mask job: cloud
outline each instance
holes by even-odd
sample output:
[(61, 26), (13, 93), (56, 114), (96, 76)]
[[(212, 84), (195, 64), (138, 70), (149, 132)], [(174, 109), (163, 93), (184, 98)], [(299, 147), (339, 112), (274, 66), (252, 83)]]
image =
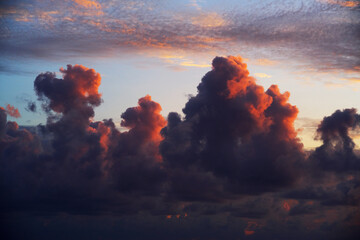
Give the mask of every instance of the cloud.
[[(47, 125), (25, 129), (19, 128), (15, 122), (7, 122), (5, 110), (1, 109), (0, 126), (1, 140), (0, 157), (2, 168), (0, 173), (7, 183), (0, 186), (1, 192), (8, 196), (2, 199), (2, 212), (9, 212), (22, 206), (28, 211), (49, 211), (53, 213), (66, 212), (92, 214), (114, 210), (120, 214), (130, 213), (134, 214), (145, 209), (155, 201), (162, 189), (166, 174), (161, 164), (162, 158), (158, 151), (158, 147), (162, 138), (160, 134), (161, 129), (166, 126), (166, 121), (160, 113), (161, 109), (160, 105), (152, 100), (149, 95), (139, 99), (139, 106), (127, 109), (122, 115), (123, 120), (121, 125), (129, 131), (119, 132), (111, 119), (95, 122), (91, 119), (94, 117), (94, 108), (102, 103), (101, 94), (98, 90), (101, 82), (100, 74), (81, 65), (69, 65), (60, 69), (63, 78), (57, 78), (54, 73), (47, 72), (39, 74), (34, 81), (34, 88), (43, 109), (47, 115)], [(11, 189), (19, 187), (19, 192), (15, 192)], [(16, 179), (12, 178), (20, 175), (24, 177)], [(44, 180), (37, 183), (39, 177)], [(138, 199), (139, 194), (145, 197)], [(85, 203), (84, 198), (90, 200)]]
[(350, 78), (352, 77), (348, 78), (344, 78), (340, 80), (343, 80), (348, 81), (356, 83), (356, 82), (360, 82), (360, 78), (354, 77)]
[(9, 104), (7, 104), (6, 108), (5, 112), (6, 110), (7, 115), (11, 116), (12, 117), (17, 118), (21, 117), (21, 115), (18, 109), (13, 106)]
[(211, 67), (211, 65), (207, 64), (198, 64), (192, 62), (192, 61), (189, 61), (185, 62), (181, 62), (180, 65), (183, 66), (192, 67), (207, 68)]
[[(190, 99), (183, 110), (185, 117), (183, 122), (175, 113), (168, 116), (169, 125), (163, 132), (165, 138), (160, 147), (165, 162), (173, 168), (181, 168), (176, 171), (180, 176), (173, 180), (174, 184), (183, 181), (188, 182), (188, 172), (180, 173), (182, 168), (199, 169), (205, 176), (197, 181), (204, 181), (208, 177), (209, 184), (200, 184), (212, 186), (225, 181), (225, 186), (219, 188), (233, 188), (233, 192), (241, 192), (251, 194), (270, 191), (293, 184), (296, 180), (298, 174), (296, 169), (291, 167), (302, 158), (302, 145), (296, 135), (293, 124), (298, 111), (296, 107), (286, 103), (290, 93), (281, 94), (277, 86), (273, 85), (266, 91), (251, 78), (241, 58), (234, 57), (224, 58), (218, 57), (213, 60), (213, 70), (205, 75), (198, 87), (198, 94)], [(213, 176), (220, 178), (216, 181), (212, 181)], [(282, 149), (281, 153), (273, 149)], [(193, 182), (197, 180), (192, 176)], [(205, 174), (207, 172), (213, 175)]]
[(91, 0), (73, 0), (75, 3), (83, 7), (88, 8), (97, 8), (97, 9), (101, 8), (101, 6), (97, 1)]
[(356, 113), (356, 109), (346, 109), (342, 111), (338, 110), (330, 116), (323, 119), (317, 130), (319, 137), (323, 142), (323, 144), (315, 150), (313, 156), (321, 168), (332, 171), (338, 171), (340, 172), (345, 171), (360, 170), (360, 158), (355, 154), (354, 149), (355, 145), (349, 134), (349, 129), (355, 129), (359, 126), (360, 116)]
[(264, 66), (273, 66), (277, 64), (278, 64), (278, 62), (273, 60), (267, 59), (257, 59), (256, 62), (257, 65)]
[(154, 236), (158, 239), (222, 239), (243, 238), (264, 239), (270, 236), (279, 239), (357, 239), (359, 219), (358, 209), (360, 189), (359, 169), (359, 153), (354, 147), (351, 131), (357, 131), (360, 118), (355, 109), (338, 110), (317, 124), (313, 120), (303, 119), (306, 125), (317, 128), (318, 137), (323, 144), (311, 152), (304, 149), (294, 125), (298, 112), (298, 108), (288, 102), (290, 93), (281, 91), (275, 84), (265, 90), (250, 74), (242, 57), (214, 57), (211, 70), (202, 78), (196, 95), (190, 97), (183, 110), (183, 115), (173, 112), (165, 119), (161, 114), (161, 105), (147, 95), (139, 99), (137, 106), (131, 107), (121, 114), (123, 132), (117, 129), (112, 119), (94, 121), (95, 108), (102, 103), (100, 88), (101, 76), (94, 70), (81, 65), (70, 65), (60, 69), (61, 78), (50, 72), (40, 73), (34, 80), (34, 88), (42, 107), (47, 116), (47, 124), (34, 127), (24, 127), (7, 120), (8, 114), (6, 109), (0, 107), (0, 193), (0, 210), (4, 218), (3, 222), (8, 235), (17, 238), (23, 231), (12, 231), (14, 225), (25, 231), (31, 225), (30, 237), (40, 239), (53, 238), (52, 234), (68, 229), (71, 234), (81, 231), (77, 236), (89, 235), (89, 239), (96, 239), (105, 235), (112, 239), (142, 239), (146, 236)]
[(323, 2), (328, 4), (337, 5), (344, 7), (347, 7), (351, 8), (359, 6), (360, 3), (357, 1), (349, 1), (345, 0), (347, 1), (341, 0), (319, 0), (317, 1)]
[[(286, 62), (290, 59), (291, 64), (309, 65), (318, 70), (351, 71), (358, 73), (356, 69), (359, 65), (358, 25), (356, 15), (352, 8), (338, 8), (339, 4), (350, 5), (356, 1), (330, 1), (337, 4), (325, 4), (322, 2), (312, 1), (305, 4), (283, 4), (287, 1), (271, 1), (269, 5), (250, 2), (241, 9), (225, 3), (222, 12), (215, 9), (191, 11), (181, 4), (171, 1), (167, 4), (162, 4), (152, 1), (89, 1), (76, 1), (59, 1), (51, 4), (40, 1), (29, 1), (27, 5), (21, 1), (1, 6), (2, 16), (7, 20), (1, 29), (5, 37), (0, 40), (1, 49), (6, 58), (27, 58), (54, 59), (78, 56), (110, 56), (138, 53), (166, 49), (171, 51), (180, 50), (191, 56), (195, 53), (207, 53), (220, 52), (227, 54), (238, 51), (254, 56), (267, 54), (282, 62)], [(269, 66), (275, 64), (273, 60), (260, 58), (257, 64)], [(192, 5), (199, 6), (197, 2), (191, 2)], [(55, 7), (64, 11), (54, 11)], [(31, 31), (33, 35), (24, 34)]]

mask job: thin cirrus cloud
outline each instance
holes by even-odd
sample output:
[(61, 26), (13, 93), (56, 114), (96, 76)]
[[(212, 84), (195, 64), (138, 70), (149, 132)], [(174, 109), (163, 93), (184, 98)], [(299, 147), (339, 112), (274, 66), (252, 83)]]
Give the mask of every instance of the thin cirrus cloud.
[[(0, 4), (3, 23), (1, 27), (1, 49), (5, 56), (18, 57), (53, 58), (75, 56), (98, 56), (121, 55), (161, 50), (182, 51), (190, 55), (195, 52), (202, 53), (221, 52), (228, 55), (237, 52), (251, 56), (256, 56), (263, 52), (271, 52), (274, 57), (289, 59), (300, 64), (310, 65), (314, 69), (342, 71), (343, 70), (357, 72), (360, 64), (359, 55), (359, 20), (356, 2), (346, 1), (290, 1), (272, 1), (265, 3), (251, 2), (226, 2), (220, 11), (214, 6), (207, 6), (199, 2), (194, 1), (184, 4), (170, 1), (165, 4), (153, 1), (98, 1), (82, 0), (49, 2), (40, 0), (18, 1)], [(259, 65), (271, 65), (271, 62), (259, 61)]]

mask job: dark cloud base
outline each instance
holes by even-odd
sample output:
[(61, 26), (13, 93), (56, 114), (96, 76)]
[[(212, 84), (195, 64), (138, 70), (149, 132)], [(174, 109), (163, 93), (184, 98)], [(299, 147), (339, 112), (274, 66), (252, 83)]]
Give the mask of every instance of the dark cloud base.
[[(48, 116), (46, 125), (30, 129), (21, 128), (14, 122), (7, 120), (7, 115), (18, 113), (14, 107), (0, 108), (0, 189), (1, 233), (8, 239), (227, 239), (358, 239), (360, 222), (359, 202), (360, 190), (360, 159), (349, 133), (359, 126), (360, 118), (355, 109), (338, 110), (319, 124), (317, 132), (323, 144), (312, 152), (305, 151), (293, 125), (299, 110), (288, 102), (289, 92), (281, 93), (275, 84), (266, 90), (251, 77), (241, 57), (217, 57), (212, 61), (213, 69), (204, 76), (198, 86), (198, 94), (189, 99), (183, 110), (184, 117), (177, 113), (170, 113), (166, 120), (161, 114), (161, 106), (148, 95), (139, 99), (138, 106), (127, 109), (122, 115), (121, 126), (129, 129), (120, 133), (111, 119), (95, 122), (91, 120), (94, 116), (94, 108), (102, 103), (101, 95), (98, 91), (101, 81), (100, 74), (81, 65), (68, 65), (66, 69), (60, 69), (63, 79), (48, 71), (37, 76), (34, 83), (35, 90), (43, 110)], [(35, 103), (31, 103), (28, 110), (35, 111)]]

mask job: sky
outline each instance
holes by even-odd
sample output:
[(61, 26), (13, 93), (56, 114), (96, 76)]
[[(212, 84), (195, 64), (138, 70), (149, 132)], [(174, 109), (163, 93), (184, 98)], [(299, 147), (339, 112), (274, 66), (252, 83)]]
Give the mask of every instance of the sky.
[(0, 168), (2, 201), (2, 233), (10, 239), (20, 239), (26, 236), (32, 239), (310, 239), (355, 239), (359, 238), (360, 160), (359, 152), (360, 94), (360, 1), (332, 0), (225, 0), (221, 1), (191, 0), (178, 1), (168, 0), (147, 1), (109, 0), (13, 0), (0, 2)]

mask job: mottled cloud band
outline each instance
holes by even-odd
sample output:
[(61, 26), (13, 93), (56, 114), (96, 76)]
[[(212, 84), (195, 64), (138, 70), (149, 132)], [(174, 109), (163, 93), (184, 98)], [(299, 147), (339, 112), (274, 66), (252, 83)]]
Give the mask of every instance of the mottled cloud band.
[(40, 59), (49, 58), (64, 58), (80, 56), (109, 56), (148, 52), (169, 51), (181, 51), (188, 54), (221, 52), (226, 55), (238, 51), (254, 57), (267, 55), (284, 60), (289, 60), (312, 69), (359, 73), (360, 60), (359, 37), (359, 5), (357, 1), (335, 1), (305, 0), (291, 1), (286, 0), (276, 1), (228, 1), (220, 8), (215, 3), (166, 1), (166, 5), (156, 1), (89, 1), (71, 0), (50, 2), (41, 0), (21, 1), (4, 2), (0, 6), (0, 11), (2, 22), (0, 29), (1, 34), (0, 43), (2, 54), (9, 58), (27, 57)]

